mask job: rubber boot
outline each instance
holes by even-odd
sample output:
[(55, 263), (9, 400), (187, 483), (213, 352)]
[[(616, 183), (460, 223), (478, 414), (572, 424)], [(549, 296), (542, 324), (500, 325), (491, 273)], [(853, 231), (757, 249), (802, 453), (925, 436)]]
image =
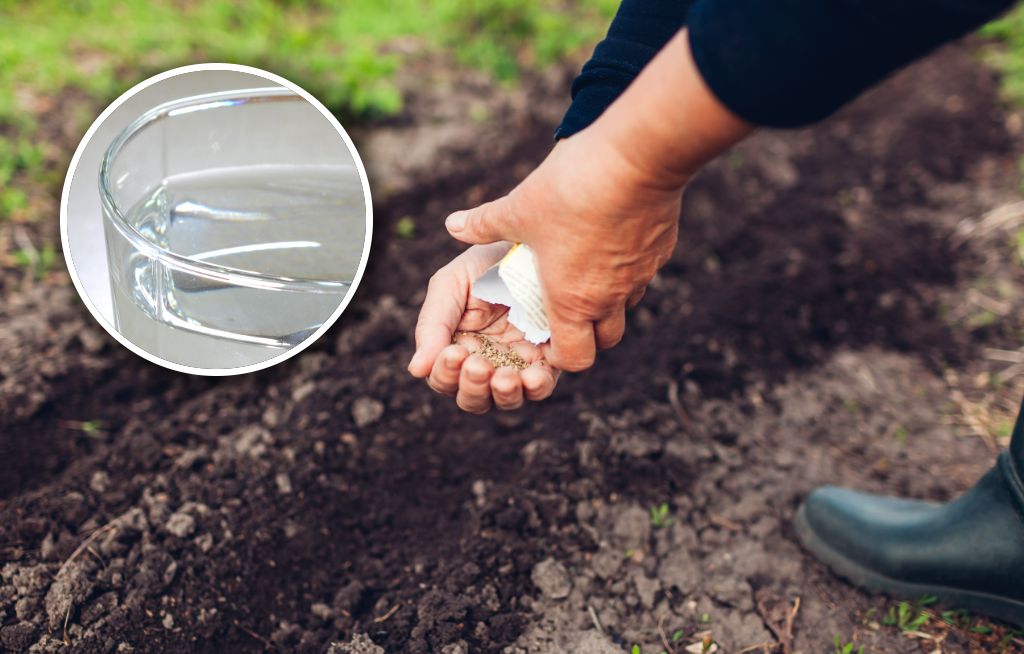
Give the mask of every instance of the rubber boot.
[(872, 495), (835, 487), (825, 487), (815, 490), (799, 509), (795, 521), (796, 533), (805, 547), (840, 576), (865, 589), (908, 600), (931, 594), (951, 605), (1024, 626), (1024, 404), (1014, 430), (1009, 451), (1000, 456), (996, 465), (972, 488), (956, 500), (943, 504)]

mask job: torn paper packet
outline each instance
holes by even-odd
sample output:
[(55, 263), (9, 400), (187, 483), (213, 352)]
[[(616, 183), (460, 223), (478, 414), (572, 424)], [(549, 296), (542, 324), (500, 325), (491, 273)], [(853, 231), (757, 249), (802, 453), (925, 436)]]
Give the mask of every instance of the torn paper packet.
[(516, 243), (500, 262), (491, 268), (473, 284), (471, 291), (473, 296), (490, 303), (503, 305), (509, 307), (508, 320), (515, 327), (524, 332), (526, 340), (538, 345), (550, 339), (550, 328), (544, 308), (540, 284), (533, 253), (528, 246)]

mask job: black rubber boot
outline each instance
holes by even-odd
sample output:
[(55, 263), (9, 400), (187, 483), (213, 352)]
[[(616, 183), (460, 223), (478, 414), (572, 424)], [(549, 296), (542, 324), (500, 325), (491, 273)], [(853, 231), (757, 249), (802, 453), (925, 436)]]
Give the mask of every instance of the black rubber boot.
[(1014, 429), (1010, 450), (1001, 455), (996, 465), (971, 489), (955, 501), (940, 504), (871, 495), (834, 487), (817, 488), (799, 509), (795, 522), (797, 535), (808, 550), (844, 578), (861, 587), (908, 600), (931, 594), (958, 608), (962, 608), (1024, 626), (1024, 406)]

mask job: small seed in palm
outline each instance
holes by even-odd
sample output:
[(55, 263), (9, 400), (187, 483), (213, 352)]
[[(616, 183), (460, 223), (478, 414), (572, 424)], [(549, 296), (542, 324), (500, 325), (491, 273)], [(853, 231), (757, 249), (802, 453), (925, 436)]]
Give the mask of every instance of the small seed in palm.
[(458, 332), (453, 339), (453, 344), (458, 336), (465, 335), (475, 337), (479, 344), (478, 348), (472, 352), (486, 358), (495, 368), (510, 367), (520, 371), (529, 366), (528, 362), (513, 350), (500, 345), (486, 335), (464, 332)]

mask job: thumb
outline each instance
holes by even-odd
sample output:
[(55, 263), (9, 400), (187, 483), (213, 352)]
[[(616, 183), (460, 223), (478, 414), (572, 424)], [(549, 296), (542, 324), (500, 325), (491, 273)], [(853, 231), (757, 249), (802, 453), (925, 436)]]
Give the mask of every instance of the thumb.
[(453, 237), (463, 242), (474, 244), (484, 244), (505, 241), (518, 242), (522, 240), (516, 232), (508, 195), (494, 201), (488, 202), (473, 209), (455, 212), (446, 219), (446, 228)]

